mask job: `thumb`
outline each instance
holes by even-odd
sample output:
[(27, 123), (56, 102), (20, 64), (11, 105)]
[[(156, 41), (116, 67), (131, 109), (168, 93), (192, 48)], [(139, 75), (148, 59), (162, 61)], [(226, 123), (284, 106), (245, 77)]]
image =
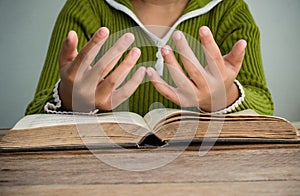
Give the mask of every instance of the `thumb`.
[(59, 56), (59, 67), (61, 68), (67, 65), (73, 61), (76, 57), (78, 55), (77, 46), (78, 42), (78, 38), (76, 32), (72, 30), (72, 31), (69, 32), (67, 37), (63, 43), (62, 46)]
[(245, 53), (245, 49), (247, 45), (247, 42), (244, 40), (239, 40), (233, 47), (230, 53), (228, 54), (224, 57), (226, 61), (230, 63), (234, 70), (238, 72), (242, 64), (244, 57)]

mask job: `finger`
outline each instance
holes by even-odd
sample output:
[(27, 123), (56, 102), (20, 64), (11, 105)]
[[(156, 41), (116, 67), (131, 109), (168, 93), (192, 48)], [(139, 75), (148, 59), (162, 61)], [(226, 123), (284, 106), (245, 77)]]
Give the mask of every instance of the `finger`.
[(173, 35), (173, 39), (177, 49), (180, 55), (180, 57), (187, 72), (190, 78), (197, 86), (201, 86), (205, 84), (206, 78), (206, 74), (204, 69), (200, 63), (192, 50), (189, 45), (182, 32), (180, 31), (176, 31)]
[(245, 53), (245, 49), (247, 45), (247, 42), (244, 40), (239, 40), (233, 47), (231, 52), (224, 57), (225, 61), (229, 62), (230, 68), (232, 68), (236, 74), (236, 76), (240, 69), (241, 68)]
[(118, 87), (124, 80), (130, 71), (136, 63), (139, 58), (141, 53), (139, 49), (137, 48), (133, 48), (121, 63), (103, 82), (103, 86), (105, 86), (105, 90), (104, 88), (102, 89), (105, 93), (105, 91), (109, 91), (110, 92)]
[(142, 82), (145, 76), (146, 70), (146, 68), (144, 67), (140, 67), (134, 74), (130, 80), (128, 80), (126, 84), (125, 84), (120, 88), (114, 91), (112, 97), (112, 108), (114, 108), (125, 101), (126, 100), (135, 92), (138, 87)]
[(186, 89), (190, 87), (193, 85), (191, 81), (192, 80), (189, 80), (179, 64), (172, 50), (169, 46), (163, 46), (161, 50), (166, 64), (174, 82), (178, 88), (182, 89)]
[(123, 54), (129, 47), (133, 42), (135, 38), (134, 39), (134, 35), (130, 33), (126, 33), (118, 40), (117, 41), (100, 59), (95, 65), (93, 68), (93, 77), (97, 77), (100, 80), (104, 79), (117, 63)]
[(176, 89), (175, 88), (168, 85), (158, 74), (153, 68), (149, 67), (148, 67), (146, 71), (147, 74), (150, 80), (151, 81), (158, 92), (165, 97), (176, 104), (178, 104), (178, 106), (180, 102), (176, 93)]
[(77, 35), (75, 31), (70, 31), (67, 37), (63, 43), (60, 53), (59, 58), (59, 64), (60, 68), (62, 68), (73, 61), (78, 54), (77, 49), (78, 40)]
[(104, 44), (109, 34), (109, 30), (105, 27), (101, 27), (101, 28), (97, 30), (91, 39), (82, 49), (79, 53), (74, 61), (73, 66), (72, 64), (72, 69), (70, 70), (70, 74), (76, 74), (77, 71), (80, 66), (83, 66), (82, 69), (88, 68), (95, 58), (103, 44)]
[(204, 26), (199, 29), (200, 38), (204, 49), (204, 51), (206, 58), (208, 64), (206, 70), (210, 71), (212, 75), (218, 75), (224, 73), (225, 73), (224, 63), (223, 61), (223, 57), (216, 42), (215, 41), (211, 32), (209, 28), (205, 26)]

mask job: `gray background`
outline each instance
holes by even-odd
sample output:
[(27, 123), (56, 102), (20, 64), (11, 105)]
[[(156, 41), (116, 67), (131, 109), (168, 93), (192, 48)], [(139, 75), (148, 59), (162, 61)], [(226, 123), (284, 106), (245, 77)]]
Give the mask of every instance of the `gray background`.
[[(1, 62), (0, 83), (0, 102), (1, 106), (0, 123), (0, 128), (9, 128), (19, 119), (23, 116), (26, 107), (33, 97), (42, 66), (44, 61), (52, 29), (56, 18), (65, 0), (0, 0), (0, 58)], [(261, 38), (263, 61), (268, 84), (273, 96), (275, 104), (275, 115), (284, 117), (292, 121), (300, 121), (300, 64), (298, 59), (300, 54), (299, 36), (300, 36), (300, 0), (246, 0), (250, 8), (255, 19), (261, 30)]]

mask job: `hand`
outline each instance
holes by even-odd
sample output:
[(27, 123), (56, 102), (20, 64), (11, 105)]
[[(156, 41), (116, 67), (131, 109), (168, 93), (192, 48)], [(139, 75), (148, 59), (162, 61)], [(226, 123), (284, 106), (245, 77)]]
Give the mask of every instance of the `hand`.
[(238, 99), (239, 95), (238, 87), (235, 85), (234, 81), (242, 65), (243, 60), (247, 43), (243, 40), (239, 40), (233, 47), (231, 52), (223, 57), (208, 27), (200, 27), (199, 32), (208, 65), (205, 68), (201, 65), (193, 52), (189, 46), (182, 32), (178, 31), (174, 32), (173, 39), (181, 59), (184, 67), (188, 74), (189, 78), (186, 75), (176, 59), (172, 50), (169, 46), (164, 46), (162, 49), (162, 54), (166, 63), (172, 78), (176, 86), (176, 88), (169, 85), (161, 78), (153, 68), (147, 68), (147, 73), (155, 88), (164, 96), (176, 104), (182, 107), (198, 107), (206, 111), (211, 112), (223, 109), (232, 104)]
[(102, 27), (96, 32), (90, 40), (78, 54), (77, 50), (78, 38), (76, 32), (70, 31), (67, 38), (64, 42), (59, 57), (59, 68), (61, 80), (59, 88), (59, 94), (62, 101), (63, 110), (69, 110), (83, 112), (87, 112), (94, 109), (111, 110), (123, 102), (131, 95), (135, 92), (136, 89), (143, 80), (146, 69), (142, 67), (138, 69), (130, 80), (120, 88), (118, 88), (133, 67), (136, 63), (140, 56), (140, 50), (136, 48), (131, 49), (129, 53), (116, 69), (110, 74), (109, 73), (119, 60), (122, 55), (134, 41), (134, 36), (130, 33), (124, 34), (99, 60), (94, 66), (90, 66), (97, 54), (109, 35), (108, 28)]

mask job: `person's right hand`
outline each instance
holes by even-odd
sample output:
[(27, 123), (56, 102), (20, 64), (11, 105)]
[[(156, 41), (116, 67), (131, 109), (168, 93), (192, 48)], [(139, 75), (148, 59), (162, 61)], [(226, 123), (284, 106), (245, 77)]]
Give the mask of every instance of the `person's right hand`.
[(115, 70), (110, 75), (109, 73), (117, 63), (122, 55), (134, 41), (134, 36), (130, 33), (125, 34), (97, 61), (93, 67), (91, 65), (97, 54), (109, 35), (109, 29), (102, 27), (97, 30), (91, 39), (78, 54), (77, 50), (78, 38), (76, 32), (70, 31), (67, 38), (63, 43), (59, 58), (59, 68), (61, 80), (58, 91), (62, 104), (62, 109), (65, 110), (81, 112), (88, 112), (94, 109), (111, 110), (118, 106), (132, 95), (143, 80), (145, 73), (145, 67), (140, 67), (134, 74), (130, 80), (121, 87), (118, 88), (136, 63), (140, 56), (140, 50), (137, 48), (133, 48)]

